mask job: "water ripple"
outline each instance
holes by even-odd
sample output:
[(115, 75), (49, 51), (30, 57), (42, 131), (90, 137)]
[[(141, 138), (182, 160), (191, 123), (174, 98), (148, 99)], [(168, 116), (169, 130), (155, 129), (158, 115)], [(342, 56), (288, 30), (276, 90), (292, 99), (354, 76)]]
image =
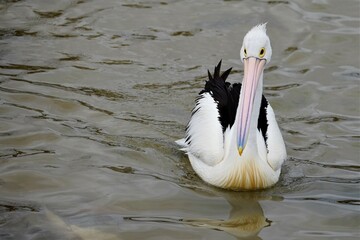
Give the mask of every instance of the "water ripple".
[[(25, 91), (13, 89), (8, 88), (0, 87), (0, 91), (11, 93), (17, 93), (33, 95), (51, 99), (55, 99), (64, 100), (63, 98), (59, 98), (54, 96), (41, 93), (33, 92), (29, 91)], [(96, 111), (101, 112), (107, 115), (113, 115), (113, 112), (108, 110), (99, 108), (92, 105), (88, 103), (81, 100), (73, 99), (65, 99), (67, 100), (77, 102), (81, 105), (84, 106), (89, 109), (92, 110)]]
[(332, 168), (345, 170), (350, 171), (360, 172), (360, 165), (349, 165), (341, 164), (343, 165), (331, 164), (326, 164), (320, 163), (310, 160), (302, 159), (298, 159), (292, 158), (292, 161), (294, 161), (298, 163), (313, 165), (319, 166), (323, 168)]
[(307, 124), (315, 124), (327, 122), (332, 122), (351, 121), (358, 121), (358, 119), (354, 117), (345, 116), (332, 114), (333, 115), (327, 114), (322, 114), (324, 115), (314, 116), (304, 116), (292, 117), (280, 120), (285, 123), (299, 122), (303, 122)]
[(0, 199), (0, 213), (9, 212), (40, 212), (40, 211), (39, 207), (32, 203), (21, 202), (17, 201), (13, 201)]
[(41, 154), (55, 154), (55, 151), (51, 150), (37, 149), (28, 149), (22, 150), (16, 149), (12, 149), (12, 153), (0, 154), (0, 159), (18, 158), (20, 157), (31, 156)]
[(34, 14), (35, 13), (41, 17), (42, 18), (55, 18), (60, 16), (64, 13), (63, 12), (62, 10), (55, 11), (51, 11), (43, 12), (36, 10), (34, 10)]
[(92, 96), (104, 97), (108, 99), (109, 100), (116, 101), (120, 99), (130, 99), (130, 96), (125, 96), (125, 95), (118, 92), (110, 91), (112, 90), (101, 89), (86, 87), (79, 87), (77, 88), (54, 83), (42, 82), (33, 81), (20, 78), (9, 78), (13, 81), (25, 82), (33, 85), (49, 87), (59, 89), (66, 91), (77, 93), (85, 95)]
[(287, 197), (286, 200), (305, 201), (313, 201), (324, 202), (334, 204), (339, 204), (350, 205), (359, 206), (360, 204), (360, 199), (344, 199), (334, 196), (330, 196), (326, 197)]

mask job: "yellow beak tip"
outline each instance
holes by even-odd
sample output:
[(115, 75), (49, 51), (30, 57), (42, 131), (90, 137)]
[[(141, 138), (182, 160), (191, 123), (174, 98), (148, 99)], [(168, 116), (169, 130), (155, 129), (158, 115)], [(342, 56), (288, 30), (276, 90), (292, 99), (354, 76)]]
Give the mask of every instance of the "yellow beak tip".
[(240, 156), (242, 155), (243, 149), (242, 147), (239, 147), (238, 151)]

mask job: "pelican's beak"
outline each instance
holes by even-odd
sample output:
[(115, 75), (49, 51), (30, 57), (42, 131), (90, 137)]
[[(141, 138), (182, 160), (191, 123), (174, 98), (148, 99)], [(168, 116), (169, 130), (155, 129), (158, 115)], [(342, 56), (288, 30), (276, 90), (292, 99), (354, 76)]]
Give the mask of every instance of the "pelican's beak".
[(260, 59), (251, 57), (244, 59), (244, 78), (242, 84), (241, 93), (239, 103), (238, 119), (239, 119), (238, 124), (238, 151), (241, 156), (246, 144), (249, 132), (250, 122), (253, 121), (257, 121), (257, 119), (251, 119), (253, 105), (257, 88), (258, 86), (259, 80), (263, 73), (264, 68), (266, 61), (265, 59)]

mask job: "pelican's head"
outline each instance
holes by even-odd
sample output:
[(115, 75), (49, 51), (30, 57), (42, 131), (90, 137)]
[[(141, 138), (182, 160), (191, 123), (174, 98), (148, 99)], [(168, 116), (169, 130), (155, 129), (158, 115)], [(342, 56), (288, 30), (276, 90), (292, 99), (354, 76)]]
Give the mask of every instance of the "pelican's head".
[(258, 84), (263, 78), (263, 73), (265, 65), (271, 60), (272, 51), (269, 38), (266, 33), (266, 22), (265, 24), (261, 24), (254, 27), (245, 35), (240, 52), (241, 61), (244, 63), (244, 78), (242, 83), (242, 87), (239, 104), (240, 110), (238, 113), (238, 128), (237, 141), (239, 154), (241, 155), (246, 145), (249, 132), (250, 123), (258, 120), (251, 119), (252, 111), (256, 94), (258, 87), (262, 87), (262, 83)]
[(242, 62), (244, 62), (246, 58), (251, 58), (251, 57), (259, 59), (264, 59), (266, 63), (270, 62), (272, 54), (272, 49), (270, 44), (270, 40), (266, 33), (266, 23), (255, 26), (251, 29), (245, 36), (243, 40), (243, 44), (240, 51), (240, 57)]

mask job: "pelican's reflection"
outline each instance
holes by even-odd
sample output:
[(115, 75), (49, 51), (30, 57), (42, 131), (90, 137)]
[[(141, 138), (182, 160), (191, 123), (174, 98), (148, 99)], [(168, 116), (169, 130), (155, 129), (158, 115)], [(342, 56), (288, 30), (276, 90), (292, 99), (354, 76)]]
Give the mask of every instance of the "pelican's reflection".
[(263, 228), (270, 225), (270, 221), (265, 217), (261, 206), (258, 200), (272, 199), (269, 197), (259, 196), (259, 193), (251, 192), (229, 192), (221, 194), (228, 202), (231, 206), (231, 211), (230, 211), (228, 219), (184, 219), (185, 224), (188, 224), (194, 226), (224, 231), (239, 238), (252, 239), (261, 239), (258, 235)]

